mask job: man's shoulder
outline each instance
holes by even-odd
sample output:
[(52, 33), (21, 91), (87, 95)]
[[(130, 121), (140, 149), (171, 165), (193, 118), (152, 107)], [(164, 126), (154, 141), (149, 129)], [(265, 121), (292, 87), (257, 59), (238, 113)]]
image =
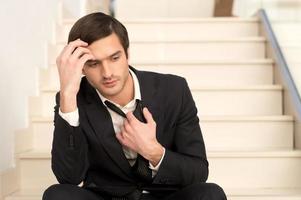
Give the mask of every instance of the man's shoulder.
[(137, 76), (143, 79), (151, 79), (155, 81), (159, 81), (162, 83), (181, 84), (180, 83), (186, 82), (185, 78), (171, 73), (162, 73), (151, 71), (147, 71), (137, 70)]

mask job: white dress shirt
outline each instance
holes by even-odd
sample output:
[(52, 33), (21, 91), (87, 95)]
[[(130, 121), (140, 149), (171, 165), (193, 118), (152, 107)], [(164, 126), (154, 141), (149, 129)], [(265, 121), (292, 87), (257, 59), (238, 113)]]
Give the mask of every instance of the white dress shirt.
[[(130, 75), (132, 76), (134, 84), (134, 99), (129, 102), (128, 104), (123, 107), (111, 101), (110, 102), (114, 104), (119, 108), (125, 113), (131, 112), (135, 110), (136, 106), (136, 99), (141, 100), (140, 86), (137, 77), (134, 72), (133, 73), (130, 68)], [(61, 117), (65, 120), (72, 126), (79, 126), (79, 120), (78, 107), (75, 111), (66, 113), (62, 113), (60, 109), (59, 108), (59, 113)], [(115, 133), (119, 133), (124, 122), (124, 118), (110, 109), (108, 108), (107, 108), (111, 116)], [(125, 146), (122, 146), (123, 150), (123, 151), (131, 166), (133, 166), (135, 162), (138, 154)], [(152, 171), (153, 178), (156, 174), (160, 166), (165, 154), (165, 148), (163, 154), (157, 166), (153, 166), (149, 161), (149, 167)], [(101, 100), (106, 107), (107, 107), (104, 103), (105, 100), (110, 101), (107, 99), (96, 89), (97, 92)]]

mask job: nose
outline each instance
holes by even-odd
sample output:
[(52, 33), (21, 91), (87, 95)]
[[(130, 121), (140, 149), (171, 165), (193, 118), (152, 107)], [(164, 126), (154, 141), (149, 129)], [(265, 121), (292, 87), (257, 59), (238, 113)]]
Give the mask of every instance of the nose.
[(102, 74), (105, 79), (110, 79), (112, 75), (112, 71), (108, 63), (107, 62), (103, 62), (102, 65)]

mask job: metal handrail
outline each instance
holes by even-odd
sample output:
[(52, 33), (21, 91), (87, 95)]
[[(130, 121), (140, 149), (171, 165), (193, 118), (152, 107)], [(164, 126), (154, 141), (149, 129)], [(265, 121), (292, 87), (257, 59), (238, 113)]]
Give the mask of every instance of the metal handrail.
[(287, 63), (279, 44), (279, 43), (275, 35), (273, 30), (269, 19), (265, 10), (264, 9), (260, 9), (258, 13), (258, 15), (260, 18), (272, 48), (273, 52), (275, 55), (275, 61), (277, 64), (281, 73), (283, 80), (287, 86), (287, 88), (292, 98), (293, 104), (295, 110), (297, 115), (301, 118), (301, 100), (299, 92), (293, 79)]

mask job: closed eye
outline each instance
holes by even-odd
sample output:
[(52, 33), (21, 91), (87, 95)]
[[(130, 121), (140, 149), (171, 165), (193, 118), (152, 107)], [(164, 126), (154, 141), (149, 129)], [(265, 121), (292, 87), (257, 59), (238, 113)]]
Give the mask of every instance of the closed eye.
[(86, 66), (91, 67), (96, 67), (99, 63), (100, 62), (91, 61), (87, 61), (85, 64)]
[(120, 58), (119, 54), (118, 56), (114, 56), (110, 59), (112, 59), (112, 61), (116, 61)]

